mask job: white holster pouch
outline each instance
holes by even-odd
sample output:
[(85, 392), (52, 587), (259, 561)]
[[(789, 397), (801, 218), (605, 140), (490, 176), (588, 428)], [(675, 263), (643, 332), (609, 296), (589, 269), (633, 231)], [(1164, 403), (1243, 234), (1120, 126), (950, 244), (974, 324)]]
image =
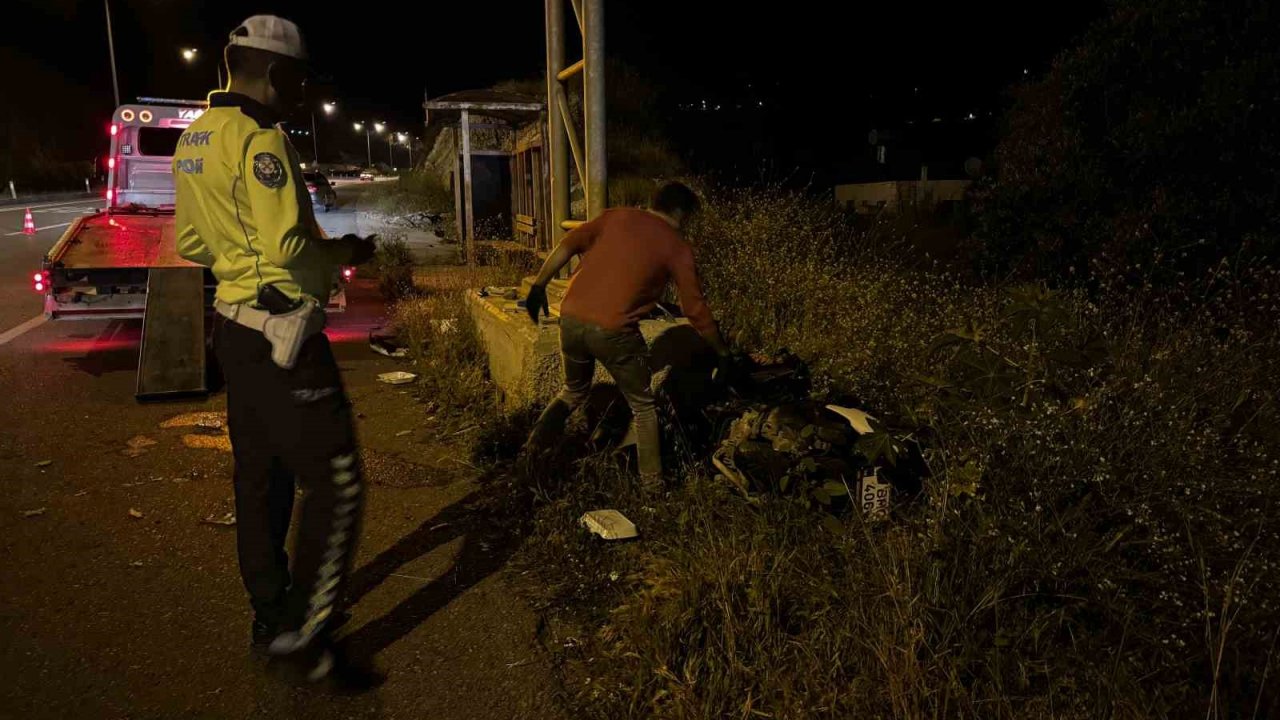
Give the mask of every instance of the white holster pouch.
[(214, 308), (225, 318), (262, 333), (271, 345), (273, 362), (283, 369), (292, 369), (296, 363), (301, 347), (308, 338), (324, 329), (326, 316), (318, 304), (310, 299), (305, 299), (298, 308), (287, 313), (273, 315), (269, 312), (242, 304), (233, 305), (215, 299)]

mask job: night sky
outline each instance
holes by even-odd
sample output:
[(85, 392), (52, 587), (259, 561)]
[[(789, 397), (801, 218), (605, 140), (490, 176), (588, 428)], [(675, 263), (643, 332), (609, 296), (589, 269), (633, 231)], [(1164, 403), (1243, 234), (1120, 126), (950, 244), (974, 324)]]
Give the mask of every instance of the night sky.
[[(949, 123), (990, 112), (992, 128), (1009, 84), (1036, 74), (1102, 11), (1102, 2), (1020, 3), (1007, 8), (995, 3), (776, 3), (777, 12), (751, 12), (747, 3), (662, 0), (606, 0), (607, 50), (664, 89), (664, 113), (678, 126), (681, 151), (725, 161), (747, 134), (770, 136), (765, 150), (800, 169), (831, 167), (850, 154), (864, 152), (869, 128), (942, 117)], [(540, 0), (493, 2), (400, 2), (362, 3), (110, 0), (122, 96), (202, 97), (216, 80), (214, 65), (230, 29), (249, 14), (272, 11), (300, 23), (314, 59), (314, 99), (336, 98), (343, 112), (320, 131), (322, 141), (354, 143), (350, 120), (374, 118), (400, 129), (420, 128), (422, 95), (486, 86), (502, 79), (535, 77), (543, 67), (543, 6)], [(35, 71), (5, 78), (4, 100), (19, 100), (59, 109), (56, 131), (77, 137), (98, 130), (113, 106), (102, 1), (94, 0), (12, 0), (3, 58)], [(178, 57), (181, 46), (199, 47), (201, 58), (189, 66)], [(688, 116), (704, 100), (723, 108), (697, 118)], [(717, 127), (733, 128), (739, 132), (715, 133)], [(570, 61), (578, 56), (571, 38)]]

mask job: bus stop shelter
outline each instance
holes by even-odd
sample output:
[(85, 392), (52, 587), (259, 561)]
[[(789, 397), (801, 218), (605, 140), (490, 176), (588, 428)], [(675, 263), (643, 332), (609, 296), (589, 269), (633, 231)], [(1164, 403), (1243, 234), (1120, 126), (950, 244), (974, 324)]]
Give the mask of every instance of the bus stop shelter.
[[(505, 155), (511, 159), (512, 224), (517, 234), (530, 238), (535, 249), (541, 249), (546, 218), (550, 213), (546, 190), (547, 160), (541, 148), (542, 129), (545, 125), (545, 104), (525, 95), (493, 90), (467, 90), (424, 101), (428, 124), (439, 118), (458, 125), (455, 153), (458, 169), (453, 183), (459, 239), (465, 243), (468, 264), (475, 263), (475, 200), (473, 182), (473, 155), (480, 153)], [(479, 129), (496, 130), (510, 136), (502, 149), (473, 150), (473, 132)], [(520, 133), (519, 128), (536, 123), (535, 133)]]

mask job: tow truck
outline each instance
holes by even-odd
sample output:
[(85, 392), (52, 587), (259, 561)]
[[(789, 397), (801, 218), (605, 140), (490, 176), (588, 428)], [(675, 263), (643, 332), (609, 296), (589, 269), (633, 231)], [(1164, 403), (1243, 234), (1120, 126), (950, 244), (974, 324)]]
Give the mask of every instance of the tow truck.
[[(207, 394), (205, 320), (211, 313), (216, 282), (210, 271), (179, 256), (176, 247), (172, 156), (181, 133), (208, 108), (204, 101), (140, 98), (138, 103), (117, 107), (109, 127), (108, 178), (104, 208), (75, 220), (45, 256), (40, 271), (32, 275), (34, 290), (44, 295), (44, 314), (52, 320), (99, 319), (143, 319), (135, 396), (141, 401)], [(352, 276), (350, 267), (337, 272), (326, 312), (345, 311), (344, 282)]]

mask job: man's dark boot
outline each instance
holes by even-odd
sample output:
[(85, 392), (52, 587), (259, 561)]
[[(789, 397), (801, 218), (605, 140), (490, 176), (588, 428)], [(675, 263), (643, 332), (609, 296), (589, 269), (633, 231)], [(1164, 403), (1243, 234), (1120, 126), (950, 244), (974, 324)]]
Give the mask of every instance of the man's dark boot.
[(256, 654), (265, 656), (268, 652), (271, 641), (275, 638), (278, 633), (278, 627), (277, 623), (255, 616), (251, 629), (251, 650)]
[(275, 674), (291, 684), (301, 687), (312, 687), (336, 695), (356, 695), (378, 688), (386, 678), (373, 667), (350, 660), (342, 643), (319, 641), (311, 643), (308, 647), (281, 654), (273, 653), (268, 668)]
[(535, 424), (518, 455), (515, 464), (516, 471), (527, 478), (540, 476), (546, 472), (547, 465), (554, 455), (555, 447), (563, 437), (566, 422), (574, 409), (558, 397), (548, 404)]
[(538, 419), (524, 445), (525, 451), (544, 451), (548, 449), (563, 436), (567, 420), (572, 414), (575, 409), (559, 397), (549, 403)]

